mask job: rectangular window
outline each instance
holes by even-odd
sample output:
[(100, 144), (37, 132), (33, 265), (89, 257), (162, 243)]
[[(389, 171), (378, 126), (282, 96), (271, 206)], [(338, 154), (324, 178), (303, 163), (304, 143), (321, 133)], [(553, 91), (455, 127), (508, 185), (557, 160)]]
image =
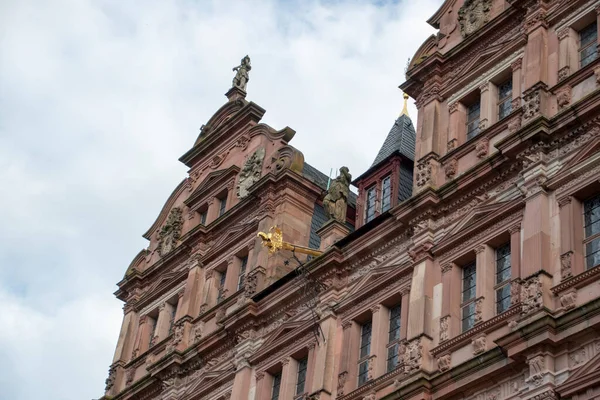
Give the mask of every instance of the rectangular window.
[(223, 215), (225, 213), (226, 207), (226, 198), (222, 198), (224, 199), (219, 199), (219, 217)]
[(391, 178), (390, 176), (383, 178), (382, 185), (382, 213), (388, 211), (391, 207)]
[(376, 196), (376, 189), (377, 188), (373, 187), (367, 190), (366, 207), (366, 221), (367, 223), (371, 221), (375, 216)]
[(501, 120), (509, 115), (512, 111), (512, 79), (511, 79), (498, 86), (498, 120)]
[(150, 325), (149, 333), (150, 331), (149, 343), (151, 343), (153, 338), (154, 337), (157, 324), (157, 320), (155, 318), (147, 317)]
[(271, 400), (278, 400), (279, 398), (281, 382), (281, 371), (273, 376), (273, 380), (272, 391)]
[(401, 315), (401, 305), (397, 305), (390, 309), (388, 340), (387, 361), (387, 372), (394, 370), (398, 364), (398, 341), (400, 337)]
[(245, 256), (241, 258), (241, 263), (239, 271), (237, 289), (238, 290), (242, 289), (244, 285), (246, 268), (247, 266), (248, 256)]
[(479, 100), (474, 104), (467, 108), (467, 139), (471, 139), (479, 134), (480, 112), (480, 104)]
[(206, 223), (207, 215), (207, 211), (204, 211), (200, 213), (200, 223), (203, 225), (207, 224)]
[(510, 283), (511, 277), (511, 259), (510, 242), (496, 249), (496, 277), (495, 281), (496, 303), (496, 314), (500, 314), (509, 309), (511, 302), (511, 287)]
[(296, 390), (295, 394), (298, 395), (303, 394), (305, 390), (305, 386), (307, 366), (308, 360), (307, 358), (302, 358), (304, 359), (298, 360), (298, 368), (297, 377)]
[(223, 300), (224, 291), (226, 276), (226, 270), (224, 270), (224, 271), (220, 273), (219, 282), (218, 293), (217, 302), (219, 302), (222, 300)]
[(600, 195), (599, 195), (584, 202), (584, 224), (585, 242), (584, 240), (586, 263), (586, 269), (592, 268), (600, 264)]
[(371, 321), (363, 325), (361, 329), (361, 337), (359, 355), (359, 362), (358, 385), (360, 386), (367, 382), (368, 378), (368, 367), (370, 351), (372, 328)]
[(463, 267), (462, 299), (461, 301), (462, 315), (462, 333), (474, 327), (475, 319), (475, 309), (476, 287), (476, 266), (475, 262), (473, 262)]
[(580, 66), (584, 67), (592, 62), (597, 58), (598, 52), (598, 41), (597, 22), (595, 22), (582, 29), (579, 33), (579, 38), (580, 42), (579, 51)]

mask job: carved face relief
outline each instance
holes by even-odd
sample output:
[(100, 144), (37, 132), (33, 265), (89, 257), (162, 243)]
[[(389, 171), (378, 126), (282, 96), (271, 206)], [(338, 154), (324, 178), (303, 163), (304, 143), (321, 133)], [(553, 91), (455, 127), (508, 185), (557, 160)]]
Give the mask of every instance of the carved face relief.
[(491, 0), (466, 0), (464, 4), (460, 9), (458, 13), (458, 20), (461, 27), (461, 33), (463, 37), (465, 37), (473, 33), (489, 21), (490, 13), (492, 2)]

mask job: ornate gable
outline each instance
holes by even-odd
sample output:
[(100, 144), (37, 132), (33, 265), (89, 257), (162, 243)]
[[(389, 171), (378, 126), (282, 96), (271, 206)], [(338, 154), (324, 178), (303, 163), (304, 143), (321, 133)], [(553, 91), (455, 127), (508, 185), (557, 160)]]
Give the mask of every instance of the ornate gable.
[(462, 36), (465, 37), (473, 33), (478, 30), (489, 21), (491, 12), (492, 0), (466, 0), (458, 12), (458, 19), (460, 26)]
[[(588, 361), (587, 363), (575, 370), (575, 372), (571, 374), (567, 380), (557, 387), (556, 391), (560, 394), (562, 399), (588, 390), (596, 386), (597, 392), (600, 392), (600, 353), (599, 353)], [(600, 342), (595, 345), (600, 347)]]

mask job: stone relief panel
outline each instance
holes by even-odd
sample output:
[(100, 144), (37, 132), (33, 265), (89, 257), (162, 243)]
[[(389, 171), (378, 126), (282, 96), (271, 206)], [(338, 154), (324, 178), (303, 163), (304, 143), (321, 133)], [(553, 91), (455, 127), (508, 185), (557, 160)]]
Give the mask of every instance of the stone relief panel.
[(171, 210), (166, 222), (161, 229), (159, 233), (159, 241), (158, 250), (160, 255), (163, 256), (173, 250), (180, 237), (181, 231), (183, 224), (182, 210), (178, 207), (176, 207)]
[(523, 375), (514, 377), (502, 382), (497, 385), (490, 387), (485, 390), (476, 393), (470, 396), (466, 396), (464, 400), (502, 400), (511, 398), (515, 398), (515, 397), (523, 387), (525, 383), (525, 379)]
[(259, 148), (251, 155), (247, 159), (240, 173), (237, 188), (237, 198), (244, 198), (249, 194), (248, 189), (256, 182), (260, 179), (262, 172), (262, 167), (265, 154), (265, 148)]
[(458, 19), (460, 26), (462, 36), (466, 37), (479, 29), (489, 21), (491, 8), (492, 4), (492, 0), (466, 0), (462, 7), (458, 10)]

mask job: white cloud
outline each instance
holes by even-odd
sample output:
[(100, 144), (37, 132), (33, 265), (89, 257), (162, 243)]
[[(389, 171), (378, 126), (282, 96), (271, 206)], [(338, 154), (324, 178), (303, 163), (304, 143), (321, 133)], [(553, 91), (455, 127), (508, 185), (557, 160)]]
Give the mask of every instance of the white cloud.
[(347, 164), (355, 177), (368, 168), (403, 104), (398, 86), (403, 80), (406, 61), (433, 30), (423, 22), (441, 5), (441, 0), (402, 1), (290, 1), (260, 0), (243, 1), (79, 0), (23, 0), (0, 3), (0, 252), (0, 365), (3, 394), (14, 400), (37, 398), (66, 400), (99, 397), (117, 339), (122, 312), (112, 293), (133, 256), (147, 244), (140, 236), (149, 226), (176, 184), (185, 176), (185, 167), (176, 160), (193, 144), (200, 126), (227, 100), (221, 95), (230, 87), (233, 67), (245, 53), (251, 55), (253, 64), (247, 97), (268, 110), (264, 121), (278, 129), (288, 125), (298, 132), (292, 144), (304, 152), (306, 161), (325, 171)]

